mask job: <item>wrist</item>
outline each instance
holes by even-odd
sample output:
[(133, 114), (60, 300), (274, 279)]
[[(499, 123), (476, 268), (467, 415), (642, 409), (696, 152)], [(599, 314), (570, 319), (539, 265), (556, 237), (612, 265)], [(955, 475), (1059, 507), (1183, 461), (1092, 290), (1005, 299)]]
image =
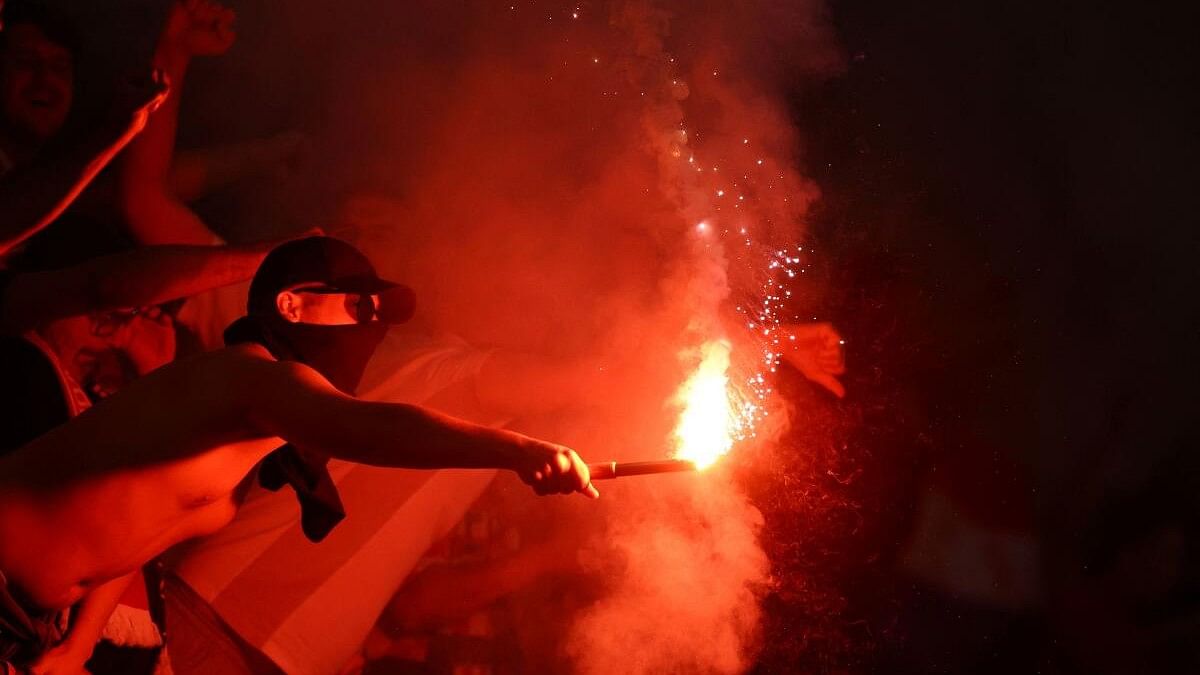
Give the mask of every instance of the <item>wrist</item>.
[(495, 429), (491, 431), (499, 436), (496, 444), (498, 451), (497, 467), (518, 472), (524, 469), (529, 463), (531, 443), (529, 438), (521, 434), (503, 429)]
[(192, 56), (188, 48), (183, 44), (175, 40), (167, 39), (158, 44), (152, 62), (155, 67), (164, 71), (170, 77), (173, 84), (185, 72)]

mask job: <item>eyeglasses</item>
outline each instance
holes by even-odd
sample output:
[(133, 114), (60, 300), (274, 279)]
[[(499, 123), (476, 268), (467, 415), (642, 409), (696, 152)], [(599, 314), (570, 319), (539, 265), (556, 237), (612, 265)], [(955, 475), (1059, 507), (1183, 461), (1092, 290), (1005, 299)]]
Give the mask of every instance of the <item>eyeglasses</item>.
[(355, 319), (356, 323), (368, 323), (380, 317), (377, 295), (351, 293), (326, 286), (312, 286), (310, 287), (300, 287), (292, 289), (292, 293), (307, 293), (321, 295), (346, 295), (345, 308)]
[(91, 331), (94, 336), (102, 338), (112, 337), (121, 328), (129, 324), (139, 316), (152, 321), (158, 321), (165, 313), (163, 308), (157, 304), (152, 306), (92, 313), (91, 318)]

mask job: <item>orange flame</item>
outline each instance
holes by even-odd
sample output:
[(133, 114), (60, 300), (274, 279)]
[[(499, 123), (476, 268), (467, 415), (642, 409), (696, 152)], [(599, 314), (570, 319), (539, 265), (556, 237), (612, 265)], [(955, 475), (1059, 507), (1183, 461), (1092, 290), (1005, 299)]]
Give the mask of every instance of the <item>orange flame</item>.
[(730, 365), (731, 344), (723, 339), (705, 343), (700, 350), (702, 363), (676, 393), (673, 401), (682, 407), (679, 423), (674, 431), (676, 446), (675, 458), (692, 461), (699, 470), (709, 467), (732, 448), (735, 440), (742, 437), (745, 425), (742, 416), (737, 415), (727, 373)]

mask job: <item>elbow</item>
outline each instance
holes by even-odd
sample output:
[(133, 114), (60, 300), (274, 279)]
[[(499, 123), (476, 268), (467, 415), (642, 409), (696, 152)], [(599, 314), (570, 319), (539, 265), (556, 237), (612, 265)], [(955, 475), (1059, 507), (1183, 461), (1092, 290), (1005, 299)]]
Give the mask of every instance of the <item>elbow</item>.
[(118, 204), (121, 214), (132, 227), (137, 228), (152, 220), (156, 212), (161, 210), (161, 203), (166, 200), (164, 195), (155, 193), (140, 185), (131, 186), (123, 185), (118, 196)]

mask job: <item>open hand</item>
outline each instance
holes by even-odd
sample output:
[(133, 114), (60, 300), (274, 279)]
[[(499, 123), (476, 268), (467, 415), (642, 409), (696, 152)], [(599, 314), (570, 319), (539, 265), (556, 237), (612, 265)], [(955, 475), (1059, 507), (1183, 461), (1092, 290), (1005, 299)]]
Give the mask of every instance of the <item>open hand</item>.
[(531, 439), (515, 469), (522, 481), (531, 486), (538, 495), (581, 493), (593, 498), (599, 497), (599, 492), (591, 483), (588, 467), (574, 451), (566, 447), (546, 442)]
[(784, 361), (796, 368), (809, 380), (823, 387), (840, 398), (844, 397), (845, 389), (836, 377), (845, 373), (844, 342), (841, 336), (829, 323), (820, 323), (782, 325), (778, 329), (783, 344), (780, 354)]

